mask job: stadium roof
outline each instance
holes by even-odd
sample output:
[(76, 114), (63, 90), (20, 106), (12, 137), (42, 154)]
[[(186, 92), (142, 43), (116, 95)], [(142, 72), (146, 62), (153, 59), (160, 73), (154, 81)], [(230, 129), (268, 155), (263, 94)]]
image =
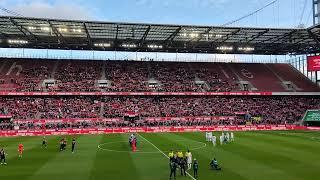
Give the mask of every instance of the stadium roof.
[(32, 18), (18, 17), (0, 16), (0, 47), (5, 48), (22, 48), (55, 49), (92, 50), (146, 52), (169, 52), (192, 53), (217, 53), (240, 54), (271, 54), (275, 55), (280, 54), (308, 54), (320, 52), (320, 25), (304, 29), (259, 28), (237, 27), (204, 26), (182, 25), (148, 24), (138, 23), (99, 22), (91, 21), (67, 20)]

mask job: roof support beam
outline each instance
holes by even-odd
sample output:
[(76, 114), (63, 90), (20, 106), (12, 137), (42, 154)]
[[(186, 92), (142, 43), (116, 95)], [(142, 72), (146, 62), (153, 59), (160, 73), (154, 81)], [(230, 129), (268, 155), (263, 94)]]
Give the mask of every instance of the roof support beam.
[(219, 42), (223, 43), (230, 39), (231, 37), (235, 35), (241, 31), (241, 28), (238, 28), (238, 29), (230, 34), (227, 35), (227, 38)]
[(317, 44), (318, 46), (320, 43), (320, 39), (313, 33), (312, 32), (309, 28), (307, 31), (309, 35)]
[(205, 32), (199, 34), (199, 37), (193, 42), (198, 43), (202, 38), (202, 36), (208, 34), (208, 39), (209, 38), (209, 34), (208, 33), (213, 29), (213, 27), (209, 27)]
[[(32, 33), (27, 29), (21, 25), (18, 25), (17, 22), (15, 22), (10, 16), (9, 18), (10, 22), (19, 29), (20, 32), (24, 34), (24, 37), (25, 35), (28, 40), (29, 38), (29, 41), (35, 40), (38, 41), (38, 38)], [(29, 37), (31, 34), (32, 38)]]
[(119, 25), (117, 23), (116, 30), (116, 38), (115, 36), (114, 44), (116, 44), (118, 40), (119, 29)]
[(256, 39), (260, 37), (266, 33), (270, 32), (269, 31), (269, 30), (269, 29), (262, 32), (260, 32), (256, 35), (251, 37), (252, 38), (245, 43), (249, 43)]
[(146, 38), (151, 29), (151, 25), (149, 25), (147, 29), (143, 35), (141, 39), (140, 38), (138, 45), (139, 43), (141, 47), (145, 41)]
[(86, 24), (84, 21), (83, 26), (87, 36), (88, 45), (92, 46), (93, 45), (91, 37)]
[(167, 44), (168, 42), (172, 42), (173, 40), (178, 34), (181, 30), (182, 28), (182, 26), (178, 27), (164, 42), (164, 44)]
[[(296, 32), (296, 30), (292, 30), (291, 32), (287, 33), (285, 33), (285, 34), (281, 36), (281, 35), (274, 37), (272, 37), (266, 40), (262, 41), (262, 43), (272, 40), (273, 40), (272, 42), (270, 43), (274, 43), (287, 37), (292, 35), (292, 34)], [(276, 37), (277, 39), (275, 39)], [(276, 40), (274, 40), (272, 39), (274, 39)]]
[(50, 20), (47, 20), (47, 22), (48, 22), (50, 27), (56, 36), (59, 44), (62, 43), (62, 44), (66, 44), (66, 42), (64, 38), (61, 33), (57, 30), (57, 28), (53, 26)]

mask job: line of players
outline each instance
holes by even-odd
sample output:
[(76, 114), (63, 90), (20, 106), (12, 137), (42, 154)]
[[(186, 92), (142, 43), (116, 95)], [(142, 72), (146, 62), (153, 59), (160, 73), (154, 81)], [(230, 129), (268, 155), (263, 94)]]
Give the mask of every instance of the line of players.
[(192, 167), (194, 172), (194, 177), (197, 178), (198, 174), (198, 166), (199, 168), (198, 162), (195, 158), (193, 164), (192, 161), (192, 153), (188, 150), (184, 155), (182, 151), (179, 151), (175, 152), (171, 150), (168, 155), (170, 162), (169, 161), (170, 171), (170, 179), (171, 179), (173, 175), (174, 179), (176, 179), (176, 172), (177, 168), (181, 168), (180, 169), (181, 176), (186, 176), (187, 174), (187, 172), (186, 171), (191, 169)]
[[(7, 154), (4, 149), (5, 148), (1, 148), (0, 153), (0, 163), (1, 165), (5, 165), (7, 164), (6, 159)], [(24, 147), (22, 143), (21, 142), (18, 146), (18, 157), (21, 158), (22, 158), (23, 152), (24, 151)]]
[[(67, 145), (67, 141), (66, 138), (62, 138), (60, 141), (60, 151), (62, 151), (66, 150)], [(75, 151), (76, 142), (75, 138), (72, 139), (71, 148), (71, 152), (74, 153)], [(42, 146), (46, 148), (47, 146), (46, 138), (45, 140), (44, 138), (42, 145)]]
[[(230, 142), (233, 142), (234, 140), (234, 133), (232, 132), (228, 133), (230, 132), (222, 132), (221, 136), (219, 138), (220, 145), (226, 144)], [(215, 147), (217, 143), (217, 139), (216, 136), (213, 135), (212, 132), (206, 132), (206, 141), (208, 142), (212, 142), (212, 143)]]
[[(5, 148), (1, 148), (0, 153), (0, 163), (1, 165), (5, 165), (7, 164), (6, 159), (7, 154), (4, 149)], [(66, 138), (64, 138), (60, 140), (60, 151), (62, 151), (66, 150), (67, 145), (67, 141)], [(21, 142), (18, 146), (18, 157), (21, 158), (22, 158), (24, 150), (24, 146)], [(71, 152), (74, 153), (75, 151), (76, 143), (76, 139), (74, 138), (72, 139), (71, 148)], [(42, 148), (44, 148), (46, 149), (48, 145), (46, 138), (44, 137), (42, 141)]]

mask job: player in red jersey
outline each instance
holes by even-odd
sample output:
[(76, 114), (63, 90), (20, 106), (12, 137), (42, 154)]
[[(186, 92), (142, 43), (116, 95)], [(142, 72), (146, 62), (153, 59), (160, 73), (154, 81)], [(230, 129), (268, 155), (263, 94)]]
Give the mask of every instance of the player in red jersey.
[(21, 159), (24, 149), (24, 147), (22, 143), (20, 143), (18, 147), (19, 156)]

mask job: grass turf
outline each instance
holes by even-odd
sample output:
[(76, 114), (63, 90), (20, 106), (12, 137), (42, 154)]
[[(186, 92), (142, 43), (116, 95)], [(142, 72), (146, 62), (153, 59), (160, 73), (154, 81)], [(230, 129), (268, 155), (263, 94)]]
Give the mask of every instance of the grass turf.
[[(169, 171), (168, 159), (158, 150), (167, 153), (170, 149), (177, 150), (184, 150), (191, 149), (194, 158), (199, 160), (199, 179), (242, 180), (302, 180), (315, 179), (320, 169), (320, 132), (289, 131), (272, 132), (235, 132), (235, 142), (226, 145), (214, 147), (209, 143), (205, 146), (205, 133), (177, 133), (139, 134), (138, 141), (138, 152), (132, 154), (128, 145), (128, 134), (92, 135), (84, 135), (76, 136), (77, 140), (76, 153), (71, 155), (70, 144), (65, 152), (59, 152), (58, 147), (61, 136), (53, 136), (47, 137), (48, 143), (48, 149), (41, 149), (42, 137), (26, 137), (0, 138), (0, 147), (4, 146), (8, 155), (7, 159), (8, 165), (0, 165), (0, 179), (11, 180), (19, 179), (38, 180), (54, 180), (58, 179), (79, 180), (99, 179), (146, 180), (168, 179)], [(209, 163), (213, 156), (217, 158), (223, 169), (219, 172), (210, 170)], [(18, 158), (17, 146), (20, 142), (24, 144), (25, 150), (23, 158)], [(181, 177), (178, 169), (176, 179), (192, 179), (189, 177)], [(69, 145), (73, 136), (67, 136)], [(215, 132), (214, 135), (220, 135), (220, 132)]]

